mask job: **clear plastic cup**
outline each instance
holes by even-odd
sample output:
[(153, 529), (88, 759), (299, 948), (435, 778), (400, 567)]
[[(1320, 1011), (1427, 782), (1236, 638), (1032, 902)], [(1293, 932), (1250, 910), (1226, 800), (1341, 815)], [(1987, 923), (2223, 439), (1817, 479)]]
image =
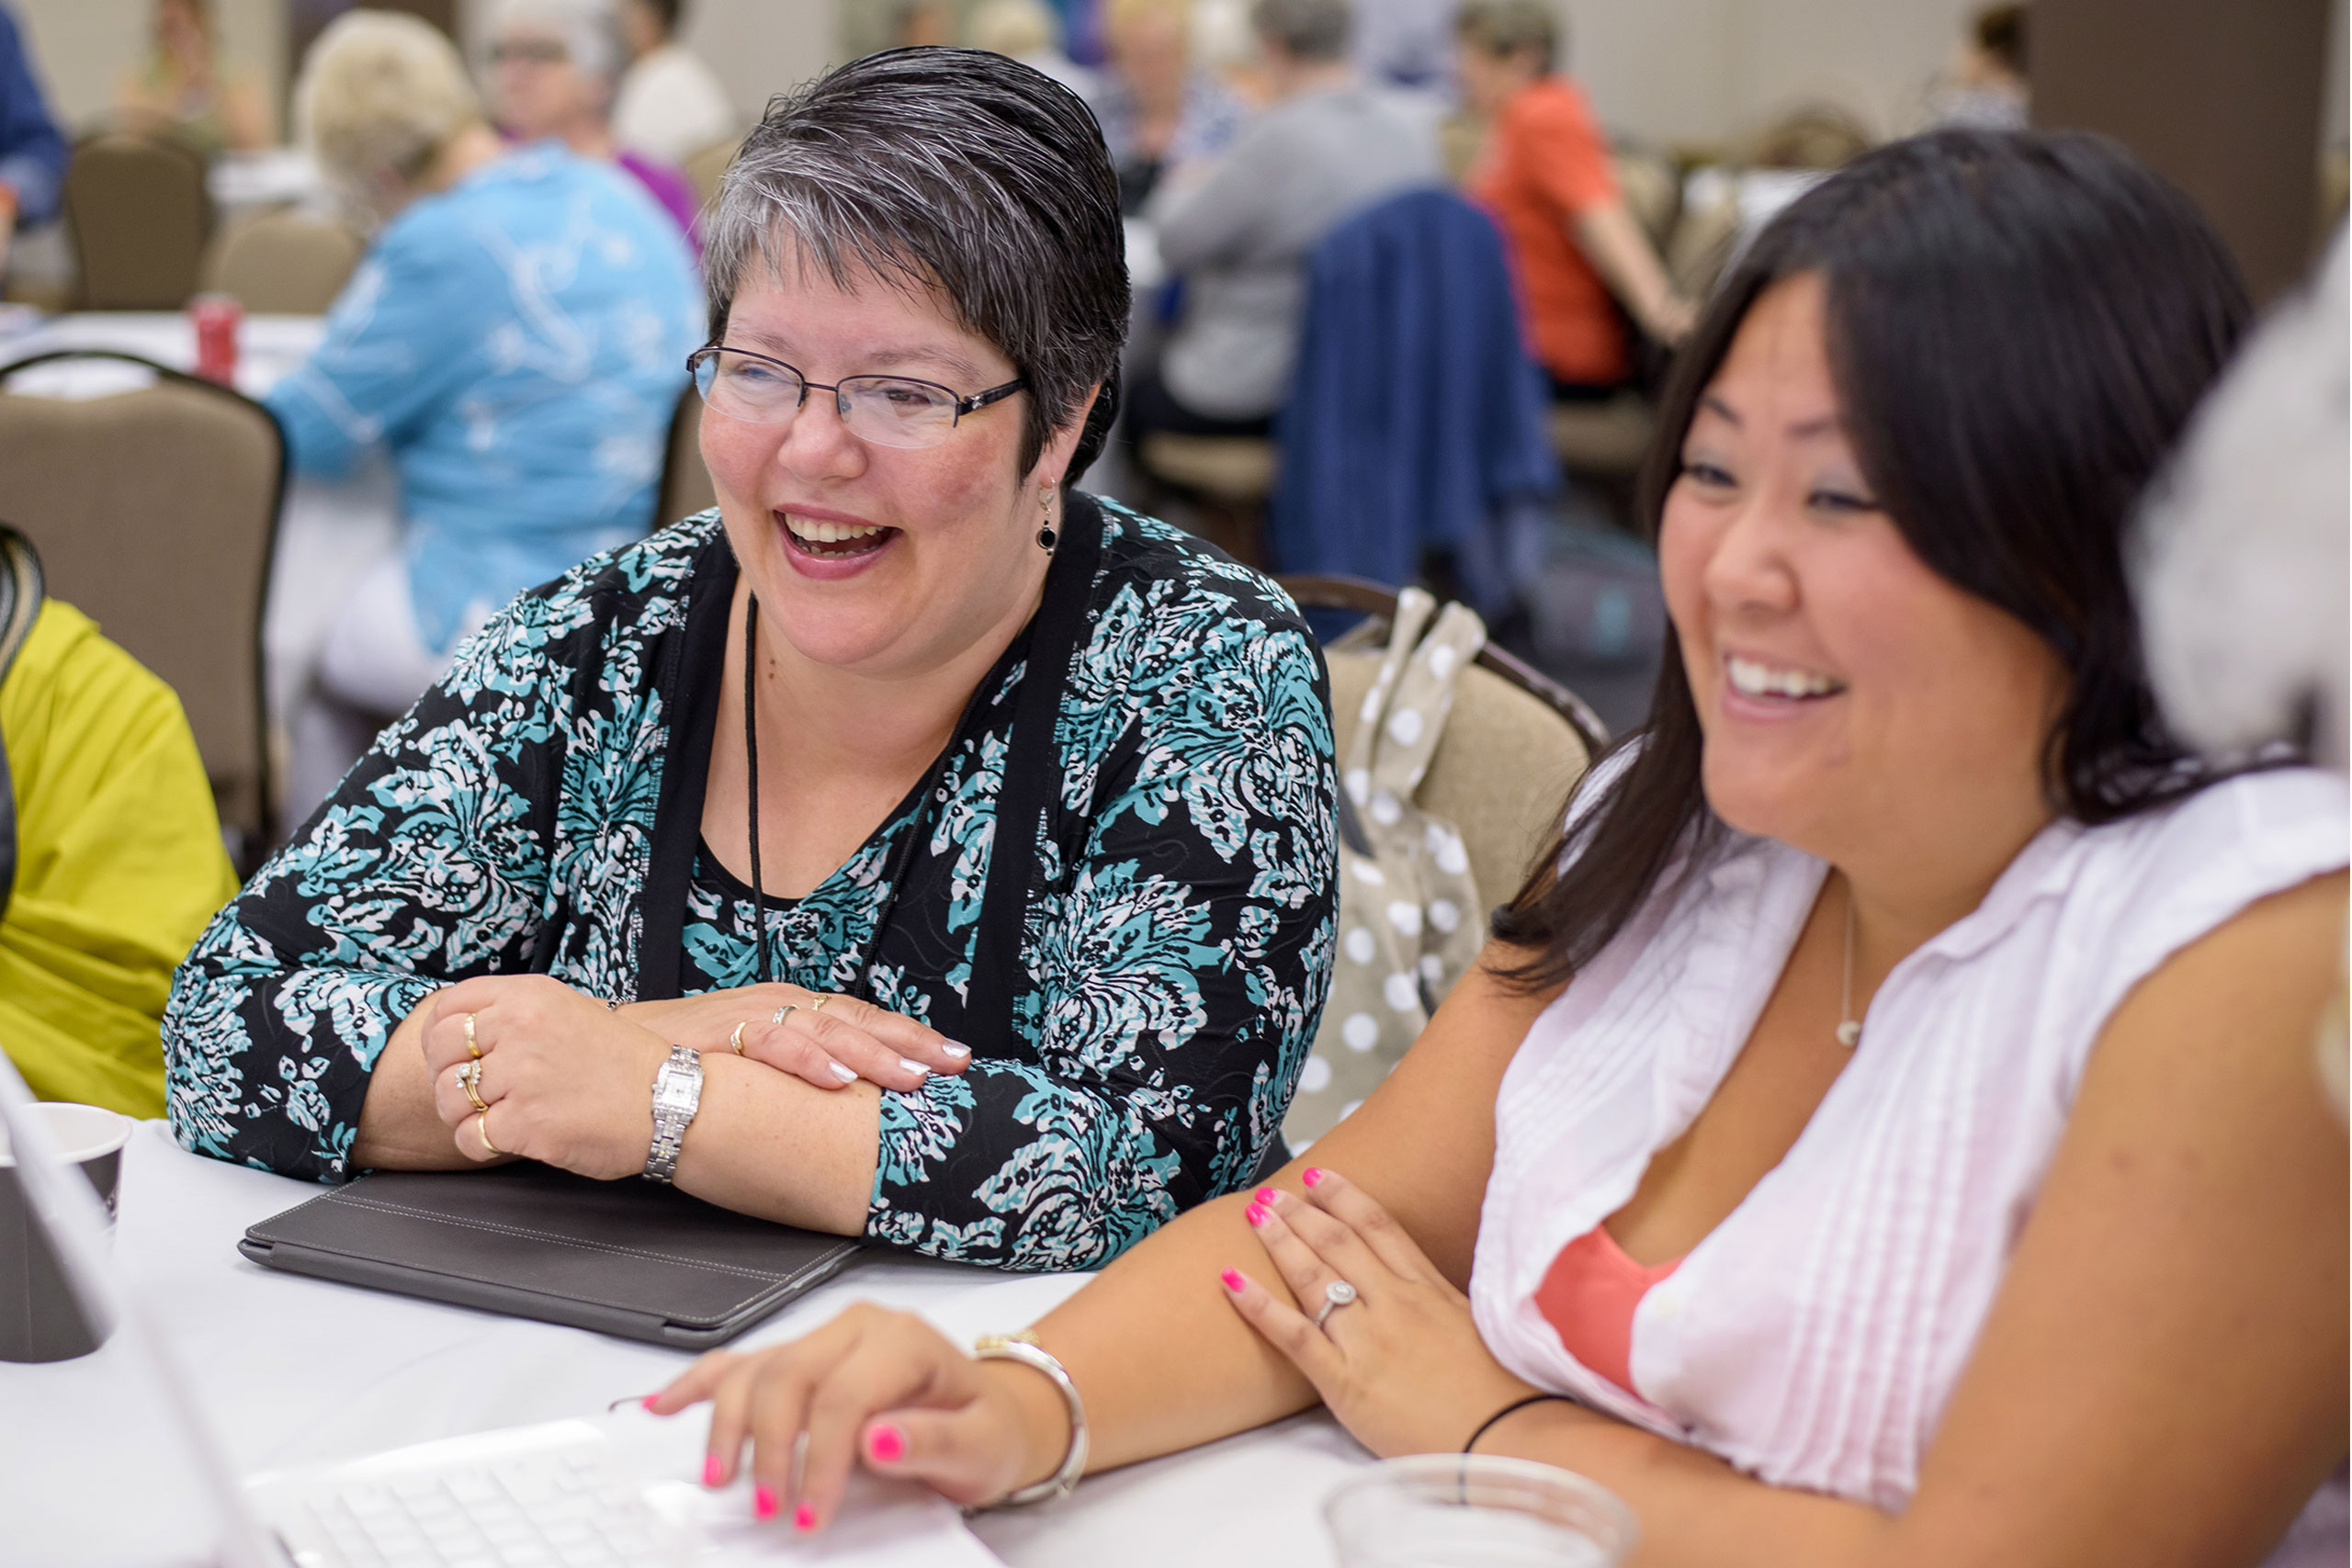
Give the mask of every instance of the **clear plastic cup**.
[(1629, 1556), (1638, 1534), (1634, 1514), (1619, 1498), (1581, 1474), (1532, 1461), (1495, 1456), (1422, 1455), (1389, 1461), (1342, 1484), (1325, 1501), (1324, 1512), (1342, 1568), (1612, 1568)]

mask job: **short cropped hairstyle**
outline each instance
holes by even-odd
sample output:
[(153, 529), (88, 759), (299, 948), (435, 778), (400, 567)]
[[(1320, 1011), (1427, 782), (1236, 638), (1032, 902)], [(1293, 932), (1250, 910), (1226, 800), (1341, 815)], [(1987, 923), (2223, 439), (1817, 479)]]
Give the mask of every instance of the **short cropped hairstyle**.
[(1250, 11), (1250, 25), (1256, 35), (1275, 44), (1292, 58), (1304, 62), (1332, 62), (1343, 57), (1348, 44), (1351, 20), (1350, 0), (1255, 0)]
[(2027, 74), (2029, 38), (2028, 8), (2023, 5), (2006, 4), (1990, 6), (1978, 13), (1973, 21), (1974, 39), (1978, 48), (2013, 74), (2021, 78)]
[[(1704, 318), (1678, 351), (1641, 477), (1640, 513), (1655, 539), (1696, 408), (1757, 299), (1782, 278), (1816, 276), (1825, 288), (1825, 342), (1844, 428), (1870, 489), (1917, 558), (1951, 585), (2007, 614), (2041, 639), (2072, 677), (2065, 703), (2044, 739), (2048, 800), (2056, 815), (2092, 826), (2178, 801), (2215, 779), (2166, 729), (2151, 686), (2126, 570), (2126, 537), (2136, 502), (2235, 346), (2250, 310), (2233, 257), (2191, 200), (2115, 143), (2089, 134), (1945, 130), (1884, 145), (1814, 187), (1771, 221), (1716, 290)], [(1722, 827), (1703, 797), (1702, 731), (1675, 631), (1671, 628), (1639, 748), (1492, 922), (1498, 940), (1540, 950), (1514, 976), (1540, 987), (1582, 968), (1635, 916), (1678, 854), (1691, 863)]]
[(866, 56), (774, 100), (727, 169), (704, 231), (711, 342), (722, 341), (732, 302), (752, 266), (818, 265), (839, 286), (861, 270), (935, 293), (960, 325), (1000, 349), (1029, 386), (1020, 472), (1034, 468), (1050, 432), (1074, 420), (1092, 388), (1102, 387), (1065, 479), (1075, 479), (1100, 451), (1115, 409), (1117, 370), (1130, 305), (1116, 176), (1095, 120), (1081, 100), (1047, 76), (997, 53), (911, 47)]
[(1533, 51), (1540, 71), (1547, 74), (1558, 67), (1564, 48), (1559, 20), (1548, 0), (1466, 0), (1456, 15), (1456, 39), (1490, 55), (1506, 56)]
[(405, 183), (414, 181), (458, 133), (481, 118), (480, 106), (457, 49), (444, 34), (411, 16), (363, 9), (345, 13), (324, 28), (308, 52), (292, 97), (298, 133), (329, 177), (365, 187), (388, 173)]
[(616, 83), (629, 58), (616, 0), (497, 0), (491, 9), (491, 23), (485, 35), (493, 40), (511, 26), (526, 25), (551, 33), (561, 40), (569, 62), (585, 74), (609, 84)]

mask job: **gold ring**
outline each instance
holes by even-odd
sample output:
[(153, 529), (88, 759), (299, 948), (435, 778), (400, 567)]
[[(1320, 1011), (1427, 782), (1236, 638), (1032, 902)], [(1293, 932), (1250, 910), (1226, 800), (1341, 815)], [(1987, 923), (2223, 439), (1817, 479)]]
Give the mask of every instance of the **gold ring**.
[(492, 1142), (487, 1131), (487, 1110), (477, 1114), (477, 1128), (478, 1134), (487, 1151), (493, 1156), (503, 1156), (506, 1153)]
[(468, 1012), (464, 1020), (464, 1042), (472, 1060), (479, 1061), (482, 1055), (476, 1040), (476, 1027), (475, 1015)]
[(832, 994), (824, 994), (817, 997), (808, 1004), (809, 1010), (813, 1011), (821, 1011), (828, 1003), (836, 998)]
[(458, 1082), (477, 1111), (486, 1112), (490, 1106), (479, 1094), (481, 1066), (480, 1062), (466, 1062), (458, 1066)]
[(744, 1050), (742, 1036), (749, 1021), (740, 1021), (730, 1033), (729, 1043), (734, 1054), (741, 1055)]

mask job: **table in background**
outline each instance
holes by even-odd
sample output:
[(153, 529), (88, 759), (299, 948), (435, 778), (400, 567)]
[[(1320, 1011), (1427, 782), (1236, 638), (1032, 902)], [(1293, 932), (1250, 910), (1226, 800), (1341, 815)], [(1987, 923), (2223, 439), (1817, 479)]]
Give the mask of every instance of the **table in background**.
[[(314, 1185), (187, 1155), (158, 1122), (141, 1126), (126, 1153), (114, 1249), (118, 1264), (164, 1327), (239, 1474), (345, 1458), (432, 1438), (598, 1413), (664, 1383), (692, 1359), (686, 1352), (266, 1270), (234, 1250), (245, 1226), (317, 1194)], [(975, 1516), (973, 1529), (1013, 1568), (1172, 1568), (1179, 1564), (1271, 1563), (1312, 1568), (1332, 1562), (1318, 1517), (1321, 1496), (1369, 1456), (1321, 1412), (1088, 1481), (1062, 1506)], [(80, 1360), (0, 1370), (0, 1565), (146, 1563), (189, 1561), (205, 1508), (150, 1397), (110, 1345)], [(957, 1340), (1027, 1325), (1085, 1282), (1085, 1275), (1017, 1276), (916, 1258), (862, 1263), (741, 1338), (739, 1348), (776, 1342), (808, 1331), (856, 1299), (874, 1299), (919, 1312)]]

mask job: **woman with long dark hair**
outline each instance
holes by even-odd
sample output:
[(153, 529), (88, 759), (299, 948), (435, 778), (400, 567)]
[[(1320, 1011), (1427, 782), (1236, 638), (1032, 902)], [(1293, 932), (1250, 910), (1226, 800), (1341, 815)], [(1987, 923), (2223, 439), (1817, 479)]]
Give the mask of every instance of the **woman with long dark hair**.
[(2233, 267), (2188, 200), (2111, 145), (2087, 137), (1945, 133), (1879, 150), (1792, 206), (1727, 281), (1675, 372), (1645, 488), (1675, 630), (1652, 721), (1578, 790), (1563, 840), (1497, 922), (1496, 943), (1384, 1088), (1271, 1185), (1184, 1216), (1036, 1325), (1026, 1366), (970, 1360), (915, 1319), (859, 1308), (796, 1345), (699, 1363), (656, 1406), (712, 1399), (712, 1453), (779, 1487), (806, 1430), (805, 1523), (822, 1523), (853, 1461), (982, 1504), (1250, 1427), (1322, 1401), (1374, 1453), (1473, 1450), (1534, 1458), (1594, 1475), (1636, 1509), (1647, 1564), (2249, 1563), (2260, 1559), (2345, 1455), (2346, 1146), (2311, 1074), (2311, 1030), (2339, 960), (2347, 806), (2341, 782), (2304, 768), (2211, 773), (2165, 735), (2143, 673), (2121, 547), (2133, 502), (2232, 349), (2247, 310)]

